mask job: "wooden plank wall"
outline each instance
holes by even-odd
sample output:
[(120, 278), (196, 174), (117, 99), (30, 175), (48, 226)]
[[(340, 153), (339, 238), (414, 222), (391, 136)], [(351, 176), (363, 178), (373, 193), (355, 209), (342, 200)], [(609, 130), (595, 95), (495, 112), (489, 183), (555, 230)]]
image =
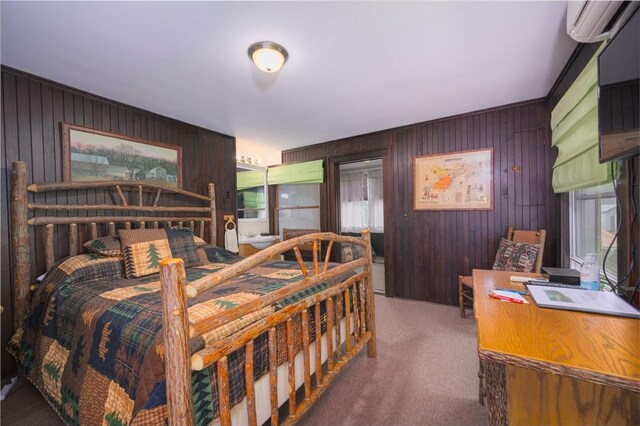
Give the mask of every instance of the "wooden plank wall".
[[(473, 268), (490, 269), (501, 237), (505, 236), (509, 225), (522, 229), (547, 229), (547, 240), (543, 265), (557, 266), (557, 243), (558, 217), (556, 213), (557, 198), (551, 190), (551, 168), (553, 161), (550, 145), (549, 114), (544, 99), (412, 125), (286, 151), (282, 155), (283, 164), (325, 158), (327, 167), (327, 181), (322, 186), (323, 230), (336, 231), (336, 165), (341, 162), (383, 156), (385, 219), (385, 261), (387, 296), (457, 305), (457, 275), (470, 275)], [(413, 211), (413, 160), (416, 156), (484, 148), (494, 148), (494, 208), (490, 211), (457, 211), (435, 212)], [(521, 166), (521, 171), (514, 171), (512, 166)]]
[[(182, 146), (183, 180), (184, 189), (206, 195), (208, 182), (215, 182), (218, 213), (218, 234), (220, 242), (223, 234), (223, 214), (235, 214), (235, 138), (105, 99), (11, 69), (2, 67), (2, 153), (2, 183), (0, 232), (1, 236), (1, 302), (5, 309), (2, 315), (2, 376), (6, 375), (13, 367), (13, 359), (4, 350), (11, 333), (11, 302), (12, 301), (8, 202), (10, 197), (11, 167), (13, 160), (23, 160), (29, 163), (32, 182), (62, 181), (62, 148), (60, 123), (63, 121), (96, 129)], [(81, 203), (112, 202), (93, 189), (66, 196), (59, 203), (73, 202)], [(44, 272), (44, 258), (34, 253), (32, 261), (32, 276)], [(64, 253), (66, 249), (66, 241), (60, 240), (55, 252)]]

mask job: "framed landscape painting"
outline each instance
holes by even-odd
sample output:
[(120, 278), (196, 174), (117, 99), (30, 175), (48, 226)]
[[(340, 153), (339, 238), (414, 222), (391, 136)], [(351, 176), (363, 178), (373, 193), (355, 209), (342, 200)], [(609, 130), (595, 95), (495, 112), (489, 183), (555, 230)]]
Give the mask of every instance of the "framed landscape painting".
[(182, 187), (181, 159), (182, 148), (178, 146), (155, 142), (87, 128), (66, 123), (62, 123), (63, 157), (63, 172), (65, 181), (89, 181), (112, 180), (141, 181), (180, 188)]
[(414, 161), (414, 210), (489, 210), (493, 208), (493, 167), (492, 163), (493, 149), (482, 149), (416, 157)]

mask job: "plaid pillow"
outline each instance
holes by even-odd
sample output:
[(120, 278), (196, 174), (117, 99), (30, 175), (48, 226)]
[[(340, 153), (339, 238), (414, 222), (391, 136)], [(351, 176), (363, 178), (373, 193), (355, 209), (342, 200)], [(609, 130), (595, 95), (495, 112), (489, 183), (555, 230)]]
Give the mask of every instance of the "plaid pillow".
[(105, 256), (120, 257), (123, 255), (121, 247), (121, 243), (119, 238), (117, 237), (106, 236), (85, 242), (83, 246), (87, 251), (96, 253), (101, 254)]
[(166, 230), (165, 229), (172, 255), (183, 259), (185, 267), (198, 266), (202, 264), (199, 257), (193, 233), (189, 228), (171, 228)]
[(193, 239), (195, 243), (198, 248), (204, 246), (206, 243), (207, 245), (206, 241), (192, 233), (191, 228), (175, 226), (170, 228), (172, 230), (185, 230), (189, 232), (193, 235)]
[(197, 266), (202, 264), (190, 229), (186, 228), (176, 229), (152, 229), (120, 230), (119, 234), (125, 262), (127, 278), (134, 278), (159, 272), (159, 264), (161, 260), (173, 257), (178, 257), (183, 259), (185, 267)]
[(124, 258), (126, 274), (127, 278), (134, 278), (159, 272), (159, 265), (160, 261), (172, 257), (172, 253), (170, 249), (166, 233), (164, 229), (138, 229), (136, 230), (119, 230), (119, 235)]
[(160, 239), (158, 240), (129, 244), (124, 248), (124, 258), (127, 278), (135, 278), (159, 272), (160, 261), (173, 257), (167, 239)]
[(539, 248), (539, 244), (532, 244), (512, 241), (502, 238), (492, 270), (520, 272), (532, 272), (534, 268)]

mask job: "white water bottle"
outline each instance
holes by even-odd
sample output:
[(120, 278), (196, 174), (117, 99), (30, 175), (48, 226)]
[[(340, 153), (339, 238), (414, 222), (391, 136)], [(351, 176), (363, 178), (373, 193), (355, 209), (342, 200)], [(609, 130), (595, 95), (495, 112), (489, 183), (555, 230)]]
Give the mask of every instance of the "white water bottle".
[(599, 290), (599, 268), (597, 264), (597, 259), (596, 254), (592, 253), (587, 253), (583, 264), (580, 269), (580, 286), (589, 290)]

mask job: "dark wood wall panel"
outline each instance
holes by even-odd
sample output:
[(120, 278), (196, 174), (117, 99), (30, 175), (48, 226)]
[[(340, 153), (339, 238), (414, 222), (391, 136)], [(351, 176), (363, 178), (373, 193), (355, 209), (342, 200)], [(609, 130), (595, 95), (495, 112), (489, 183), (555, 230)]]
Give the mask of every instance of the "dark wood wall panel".
[[(454, 305), (458, 303), (457, 276), (470, 274), (474, 268), (490, 269), (501, 237), (505, 236), (508, 226), (524, 229), (547, 229), (544, 265), (557, 266), (557, 216), (555, 212), (557, 198), (551, 189), (551, 168), (553, 159), (550, 147), (549, 115), (545, 100), (537, 100), (383, 131), (282, 152), (283, 163), (325, 159), (327, 167), (327, 182), (321, 186), (326, 211), (322, 225), (324, 230), (337, 231), (336, 214), (336, 166), (341, 162), (383, 156), (385, 219), (385, 262), (387, 295)], [(485, 148), (494, 149), (494, 208), (489, 211), (456, 211), (426, 212), (413, 210), (413, 161), (416, 156)], [(521, 166), (519, 171), (513, 170), (514, 166)]]
[[(223, 226), (222, 214), (235, 214), (235, 138), (92, 95), (11, 69), (2, 67), (2, 109), (1, 120), (2, 154), (0, 229), (2, 235), (0, 246), (2, 266), (1, 271), (1, 301), (5, 310), (2, 315), (2, 376), (13, 370), (13, 360), (4, 350), (11, 333), (12, 298), (9, 223), (9, 213), (11, 170), (12, 160), (23, 160), (29, 162), (32, 182), (62, 181), (62, 146), (60, 124), (63, 121), (96, 129), (182, 146), (183, 180), (184, 189), (203, 194), (207, 194), (209, 182), (215, 182), (218, 213), (218, 236), (222, 242)], [(35, 194), (34, 201), (45, 201), (46, 197), (60, 197), (59, 203), (112, 202), (102, 191), (86, 190), (64, 195)], [(40, 254), (32, 251), (32, 262), (33, 276), (44, 271), (44, 260)], [(66, 253), (65, 227), (59, 226), (56, 230), (61, 232), (56, 248), (57, 254)], [(31, 239), (42, 244), (42, 232)], [(46, 199), (49, 203), (55, 199)]]

